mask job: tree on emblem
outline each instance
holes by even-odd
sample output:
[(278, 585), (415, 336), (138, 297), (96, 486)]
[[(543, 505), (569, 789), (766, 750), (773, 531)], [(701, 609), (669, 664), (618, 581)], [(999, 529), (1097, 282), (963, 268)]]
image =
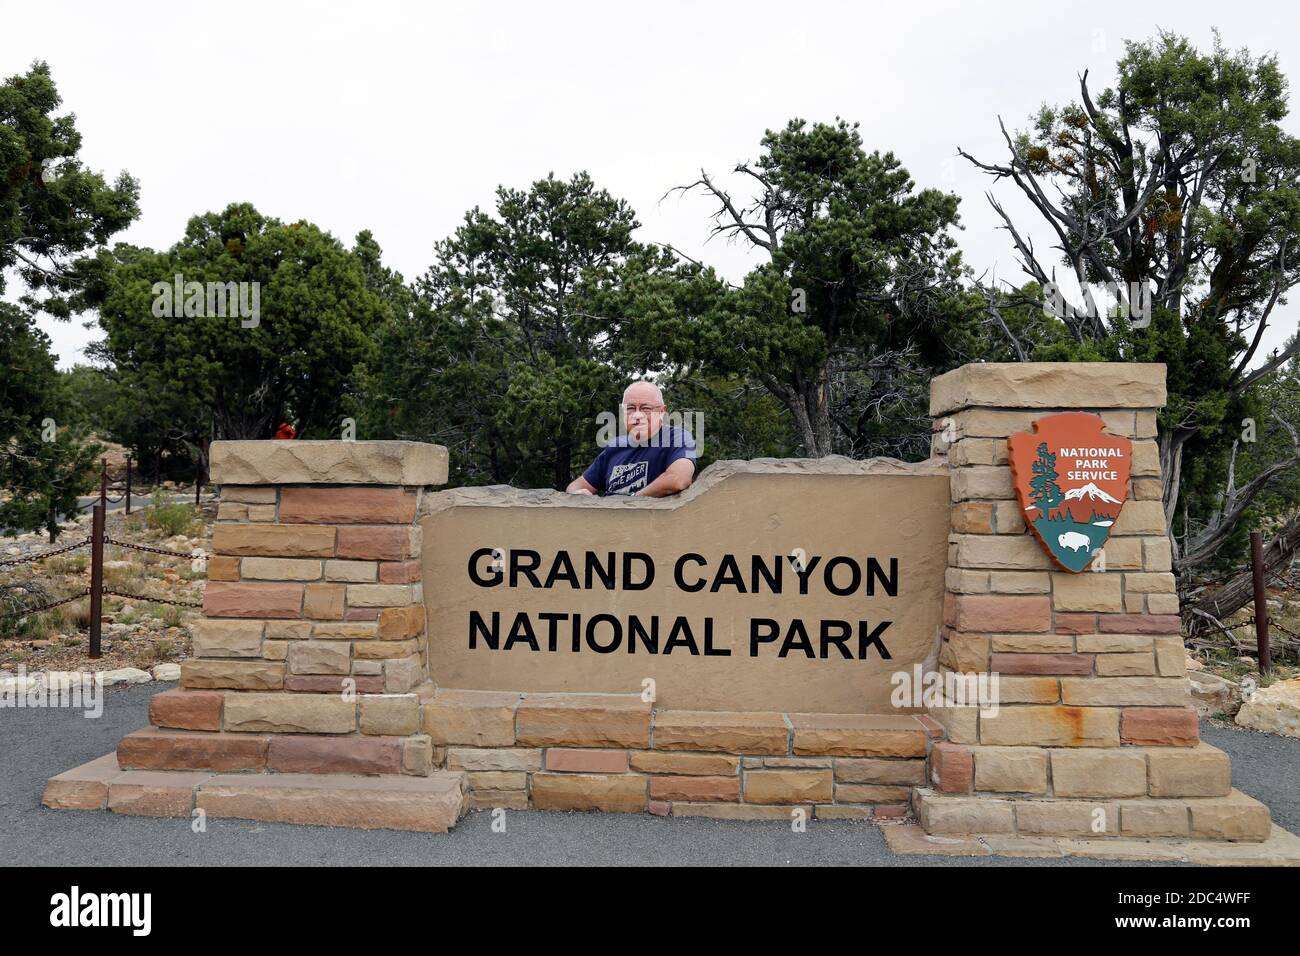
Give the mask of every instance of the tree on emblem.
[(1047, 444), (1043, 442), (1037, 448), (1038, 459), (1032, 465), (1033, 478), (1029, 482), (1031, 499), (1044, 517), (1050, 517), (1050, 509), (1055, 508), (1063, 502), (1064, 498), (1059, 487), (1056, 483), (1058, 476), (1055, 470), (1056, 456), (1049, 452)]

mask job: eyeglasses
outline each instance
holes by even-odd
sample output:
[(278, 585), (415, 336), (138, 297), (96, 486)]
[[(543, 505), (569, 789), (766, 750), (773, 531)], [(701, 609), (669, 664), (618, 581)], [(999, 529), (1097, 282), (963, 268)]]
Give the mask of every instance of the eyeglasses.
[(625, 413), (639, 413), (647, 415), (653, 412), (664, 410), (663, 404), (657, 405), (625, 405), (621, 406)]

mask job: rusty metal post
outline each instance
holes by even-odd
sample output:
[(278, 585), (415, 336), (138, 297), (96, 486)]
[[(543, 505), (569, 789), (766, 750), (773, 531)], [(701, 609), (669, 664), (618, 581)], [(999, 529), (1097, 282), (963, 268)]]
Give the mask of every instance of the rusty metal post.
[(107, 502), (107, 486), (108, 482), (106, 457), (101, 459), (100, 504), (106, 508)]
[(101, 656), (101, 630), (103, 583), (103, 559), (105, 531), (105, 506), (102, 502), (95, 505), (92, 512), (90, 605), (89, 658), (96, 659)]
[(1269, 626), (1263, 555), (1262, 533), (1258, 531), (1252, 531), (1250, 535), (1255, 614), (1255, 622), (1260, 674), (1267, 674), (1271, 665), (1269, 642)]
[(131, 455), (128, 454), (126, 460), (125, 495), (125, 514), (129, 516), (131, 513), (132, 502), (131, 501), (132, 488), (133, 464)]

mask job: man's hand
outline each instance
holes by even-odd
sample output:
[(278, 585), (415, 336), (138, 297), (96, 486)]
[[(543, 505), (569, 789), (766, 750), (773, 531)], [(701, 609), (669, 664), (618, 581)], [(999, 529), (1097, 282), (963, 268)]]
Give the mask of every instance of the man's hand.
[(654, 497), (667, 497), (678, 493), (690, 486), (693, 481), (695, 465), (692, 459), (682, 458), (674, 462), (654, 481), (645, 488), (635, 493), (635, 496)]
[(571, 494), (587, 495), (592, 496), (597, 494), (595, 487), (590, 484), (581, 474), (576, 479), (567, 486), (566, 491)]

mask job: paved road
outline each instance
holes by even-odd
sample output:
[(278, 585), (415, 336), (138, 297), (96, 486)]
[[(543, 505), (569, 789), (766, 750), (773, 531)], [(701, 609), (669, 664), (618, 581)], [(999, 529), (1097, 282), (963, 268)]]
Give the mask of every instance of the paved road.
[[(132, 509), (134, 513), (140, 510), (152, 500), (150, 493), (142, 494), (137, 490), (132, 497)], [(167, 503), (193, 503), (195, 495), (191, 492), (187, 494), (170, 494), (162, 496)], [(78, 505), (85, 513), (90, 513), (91, 507), (100, 500), (98, 495), (78, 497)], [(115, 502), (111, 498), (116, 497), (121, 497), (121, 492), (114, 492), (110, 496), (110, 500), (107, 505), (107, 512), (122, 511), (126, 507), (124, 498)], [(209, 493), (203, 493), (202, 501), (213, 501), (216, 499)]]
[[(508, 812), (505, 833), (492, 833), (490, 814), (471, 813), (448, 835), (322, 828), (211, 819), (206, 834), (192, 834), (187, 820), (140, 818), (93, 812), (47, 810), (38, 804), (47, 777), (110, 751), (123, 734), (147, 724), (147, 704), (152, 694), (174, 685), (154, 684), (108, 691), (103, 717), (91, 720), (72, 710), (0, 709), (0, 839), (5, 863), (20, 865), (509, 865), (513, 864), (688, 865), (752, 864), (761, 865), (1099, 866), (1098, 860), (902, 857), (891, 854), (876, 827), (848, 822), (811, 821), (805, 834), (793, 834), (787, 824), (655, 818), (648, 815)], [(1269, 803), (1278, 824), (1300, 832), (1300, 741), (1205, 726), (1205, 739), (1231, 753), (1238, 788)]]

